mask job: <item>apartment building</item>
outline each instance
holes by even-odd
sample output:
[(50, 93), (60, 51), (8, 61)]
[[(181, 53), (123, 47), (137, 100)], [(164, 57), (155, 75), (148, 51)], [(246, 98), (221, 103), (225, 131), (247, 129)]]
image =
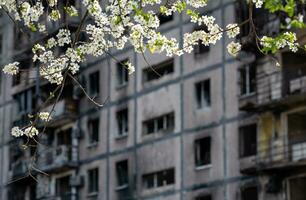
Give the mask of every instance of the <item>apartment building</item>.
[[(45, 133), (39, 137), (40, 145), (36, 148), (34, 143), (28, 143), (29, 148), (22, 148), (27, 139), (15, 139), (10, 136), (10, 128), (14, 125), (21, 125), (27, 122), (29, 115), (37, 109), (55, 87), (43, 80), (35, 79), (37, 71), (31, 70), (12, 78), (1, 73), (0, 104), (0, 199), (7, 200), (122, 200), (126, 199), (187, 200), (306, 200), (305, 186), (306, 182), (306, 135), (304, 134), (306, 117), (306, 86), (305, 53), (293, 54), (287, 51), (282, 52), (277, 57), (282, 67), (276, 67), (274, 60), (258, 53), (252, 37), (248, 33), (249, 27), (243, 26), (240, 37), (244, 44), (242, 53), (235, 59), (226, 53), (227, 38), (223, 39), (214, 46), (206, 47), (200, 44), (196, 46), (194, 53), (172, 58), (161, 55), (144, 54), (147, 60), (159, 74), (155, 73), (141, 55), (136, 53), (129, 47), (121, 51), (112, 51), (117, 60), (106, 56), (98, 59), (91, 58), (83, 65), (78, 78), (89, 94), (99, 102), (106, 102), (102, 108), (98, 108), (69, 80), (62, 96), (56, 104), (52, 122), (48, 126)], [(16, 33), (13, 25), (3, 13), (0, 20), (0, 61), (2, 65), (12, 60), (18, 60), (25, 69), (32, 69), (31, 50), (26, 39)], [(243, 3), (229, 0), (214, 0), (202, 11), (211, 13), (222, 27), (237, 20), (242, 22), (248, 15), (248, 10)], [(161, 16), (161, 32), (173, 37), (182, 38), (183, 34), (204, 27), (197, 27), (181, 14), (168, 17)], [(273, 34), (279, 31), (280, 19), (257, 10), (255, 20), (261, 33)], [(136, 71), (132, 76), (117, 62), (129, 60), (135, 65)], [(305, 41), (305, 31), (299, 33), (298, 37)], [(52, 109), (52, 102), (43, 109), (47, 111)]]

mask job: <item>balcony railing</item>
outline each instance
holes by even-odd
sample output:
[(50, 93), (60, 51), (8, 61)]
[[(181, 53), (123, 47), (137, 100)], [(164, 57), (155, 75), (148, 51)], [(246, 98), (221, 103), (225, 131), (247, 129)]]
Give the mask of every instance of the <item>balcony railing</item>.
[(77, 113), (77, 103), (75, 100), (67, 99), (62, 99), (54, 105), (55, 104), (52, 104), (46, 107), (44, 110), (49, 112), (53, 110), (52, 115), (52, 119), (48, 126), (65, 124), (63, 123), (69, 122), (75, 118)]
[(281, 140), (273, 140), (263, 141), (258, 143), (259, 149), (258, 147), (257, 155), (255, 161), (258, 169), (267, 169), (284, 168), (288, 168), (302, 166), (306, 166), (306, 139), (298, 141), (300, 142), (294, 141), (295, 142), (290, 141), (286, 141), (286, 138)]
[[(274, 72), (267, 74), (262, 73), (257, 75), (256, 80), (256, 93), (255, 91), (256, 96), (255, 101), (250, 102), (253, 106), (250, 108), (264, 108), (269, 107), (278, 108), (282, 108), (282, 107), (293, 103), (302, 101), (306, 99), (306, 73), (298, 76), (286, 77), (285, 71), (279, 70)], [(244, 109), (242, 105), (240, 109)], [(249, 105), (246, 109), (250, 109)]]
[(57, 170), (61, 170), (66, 167), (70, 168), (76, 166), (77, 159), (74, 152), (75, 148), (72, 147), (67, 145), (60, 145), (60, 146), (53, 148), (47, 149), (41, 152), (40, 153), (38, 159), (38, 165), (39, 169), (46, 171)]
[(28, 162), (25, 160), (18, 160), (20, 161), (13, 162), (12, 165), (12, 177), (14, 178), (24, 176), (28, 171)]
[(67, 194), (60, 195), (50, 196), (43, 196), (39, 197), (39, 199), (44, 200), (74, 200), (78, 199), (75, 197), (77, 196), (70, 193)]

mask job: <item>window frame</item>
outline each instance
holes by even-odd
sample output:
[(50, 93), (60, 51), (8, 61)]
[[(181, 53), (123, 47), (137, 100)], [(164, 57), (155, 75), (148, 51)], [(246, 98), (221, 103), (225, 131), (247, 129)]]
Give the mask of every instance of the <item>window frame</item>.
[[(143, 130), (143, 132), (142, 130), (144, 136), (152, 135), (160, 133), (165, 133), (173, 131), (175, 127), (175, 114), (174, 112), (170, 112), (165, 114), (143, 121), (143, 127), (142, 125)], [(149, 132), (149, 128), (148, 126), (153, 124), (153, 132)], [(159, 123), (162, 118), (162, 128), (159, 128)]]
[[(98, 117), (94, 117), (96, 118), (89, 118), (87, 124), (88, 131), (89, 135), (88, 141), (89, 145), (94, 145), (98, 143), (99, 143), (100, 137), (99, 131), (100, 129), (100, 118)], [(96, 122), (97, 127), (93, 127)], [(95, 131), (92, 129), (97, 128), (97, 130)], [(93, 136), (96, 136), (95, 140), (94, 138), (93, 140)]]
[[(194, 47), (194, 54), (195, 58), (200, 57), (203, 55), (207, 55), (210, 50), (210, 46), (206, 46), (199, 40), (197, 44)], [(194, 28), (194, 31), (199, 31), (204, 30), (202, 31), (208, 32), (208, 30), (207, 26), (203, 25), (202, 26), (198, 26)]]
[[(142, 80), (143, 84), (149, 83), (162, 79), (162, 78), (174, 73), (175, 71), (175, 62), (174, 58), (169, 58), (171, 59), (168, 59), (155, 65), (147, 67), (142, 70)], [(164, 72), (160, 72), (158, 71), (162, 69), (163, 71)], [(167, 70), (165, 70), (164, 70), (166, 67)]]
[[(204, 137), (195, 139), (194, 142), (194, 158), (195, 168), (198, 169), (207, 168), (205, 167), (211, 166), (212, 162), (212, 155), (211, 157), (212, 151), (212, 137), (210, 136), (206, 136)], [(206, 139), (207, 140), (209, 147), (202, 146), (200, 145), (204, 145), (201, 143), (206, 143)], [(201, 152), (205, 150), (209, 150), (206, 152)], [(204, 153), (207, 155), (202, 155), (202, 153)], [(208, 158), (207, 156), (208, 153)]]
[[(256, 94), (256, 85), (257, 87), (256, 80), (256, 65), (253, 63), (249, 63), (251, 64), (246, 64), (240, 67), (239, 70), (239, 90), (240, 97), (244, 97), (251, 96), (255, 94)], [(252, 70), (255, 70), (255, 73), (253, 79), (251, 76)], [(252, 89), (252, 84), (254, 84), (253, 87), (253, 92)], [(245, 88), (245, 91), (243, 91), (244, 89), (242, 88)], [(254, 83), (251, 82), (254, 81)], [(246, 81), (243, 81), (244, 80)]]
[[(124, 159), (126, 160), (121, 160), (117, 162), (116, 162), (115, 166), (116, 172), (117, 190), (125, 188), (129, 185), (129, 164), (128, 159)], [(123, 167), (126, 167), (125, 171), (122, 170), (125, 170), (118, 165), (124, 164), (127, 165)], [(125, 178), (122, 178), (123, 177)]]
[(116, 63), (116, 82), (117, 88), (120, 88), (125, 86), (128, 85), (129, 81), (129, 76), (128, 71), (126, 67), (124, 67), (124, 63), (129, 61), (129, 59), (127, 58), (125, 59), (124, 59)]
[[(129, 129), (129, 112), (127, 107), (116, 112), (117, 131), (117, 137), (123, 137), (128, 135)], [(121, 129), (120, 127), (121, 125)], [(124, 116), (125, 115), (127, 116)]]
[[(87, 170), (87, 182), (88, 180), (87, 189), (87, 194), (90, 195), (97, 194), (99, 191), (99, 168), (97, 167), (95, 168), (94, 168)], [(93, 180), (90, 179), (93, 178)]]
[[(165, 187), (169, 186), (174, 185), (176, 180), (175, 175), (175, 168), (173, 167), (174, 168), (169, 168), (162, 170), (149, 173), (143, 174), (142, 177), (142, 181), (144, 189), (148, 190), (152, 189)], [(165, 179), (167, 173), (170, 173), (171, 178), (170, 182)], [(157, 184), (161, 181), (157, 179), (162, 178), (166, 180), (162, 180), (162, 185)], [(150, 184), (150, 187), (148, 187), (148, 179), (151, 183)], [(169, 182), (168, 184), (166, 183)]]
[(90, 95), (96, 97), (94, 96), (99, 96), (100, 92), (100, 71), (98, 70), (96, 71), (94, 71), (88, 74), (88, 92)]
[[(252, 124), (247, 124), (239, 127), (238, 131), (239, 135), (238, 134), (239, 140), (239, 158), (244, 158), (254, 156), (256, 156), (258, 148), (257, 139), (258, 141), (258, 136), (257, 129), (258, 131), (257, 123), (250, 123)], [(246, 134), (247, 135), (252, 133), (246, 132), (241, 130), (246, 128), (250, 129), (248, 130), (253, 130), (255, 129), (255, 143), (252, 145), (255, 145), (254, 150), (247, 150), (248, 153), (246, 153), (245, 147), (247, 147), (252, 148), (250, 143), (245, 141)], [(249, 144), (247, 145), (245, 145), (245, 143)], [(254, 135), (254, 133), (251, 134), (253, 135)]]
[[(211, 80), (210, 78), (203, 80), (195, 83), (195, 94), (197, 109), (207, 109), (211, 108), (212, 105)], [(205, 92), (205, 88), (208, 88), (208, 92)], [(200, 94), (198, 94), (198, 92), (199, 90)]]

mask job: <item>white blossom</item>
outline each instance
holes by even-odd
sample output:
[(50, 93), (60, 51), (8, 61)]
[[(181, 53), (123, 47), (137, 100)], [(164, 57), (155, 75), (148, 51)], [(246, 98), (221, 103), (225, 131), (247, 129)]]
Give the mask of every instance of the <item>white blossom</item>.
[(227, 49), (229, 54), (235, 57), (236, 57), (238, 53), (241, 49), (241, 44), (239, 43), (233, 42), (233, 41), (227, 45)]
[(264, 2), (264, 0), (252, 0), (252, 1), (255, 5), (256, 8), (261, 8)]
[(16, 126), (12, 128), (11, 131), (11, 135), (15, 137), (19, 137), (24, 135), (24, 132), (18, 127)]
[(28, 136), (28, 137), (32, 138), (37, 135), (39, 134), (39, 132), (35, 127), (31, 126), (27, 128), (24, 130), (24, 135)]
[(129, 75), (130, 73), (130, 75), (134, 73), (135, 71), (135, 67), (130, 63), (132, 62), (127, 62), (126, 64), (128, 72)]
[(240, 28), (239, 28), (238, 24), (229, 24), (226, 26), (227, 32), (227, 34), (229, 38), (235, 38), (240, 32)]
[(19, 62), (13, 62), (15, 63), (11, 63), (9, 64), (4, 66), (3, 68), (3, 72), (7, 74), (14, 75), (16, 75), (18, 73), (19, 69), (18, 64), (19, 66)]
[(38, 115), (41, 120), (45, 121), (49, 121), (51, 119), (50, 114), (49, 112), (40, 112)]

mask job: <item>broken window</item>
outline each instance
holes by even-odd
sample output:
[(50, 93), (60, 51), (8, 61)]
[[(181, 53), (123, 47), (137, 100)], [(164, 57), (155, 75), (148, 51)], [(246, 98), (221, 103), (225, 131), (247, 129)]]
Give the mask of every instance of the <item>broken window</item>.
[(59, 197), (63, 199), (69, 199), (69, 198), (71, 194), (71, 187), (69, 183), (70, 181), (70, 176), (64, 176), (66, 177), (57, 178), (56, 181), (56, 188), (54, 189), (56, 189), (55, 193), (56, 191), (56, 196)]
[(99, 186), (99, 169), (97, 168), (92, 169), (88, 170), (88, 192), (89, 194), (93, 193), (97, 193), (99, 189), (98, 190)]
[(128, 59), (124, 59), (126, 60), (123, 60), (117, 63), (117, 82), (118, 86), (126, 85), (128, 82), (129, 78), (128, 69), (127, 71), (127, 66), (124, 64), (128, 62)]
[(240, 95), (244, 96), (245, 95), (249, 95), (254, 93), (255, 92), (256, 84), (256, 68), (254, 64), (250, 64), (248, 65), (244, 65), (240, 70)]
[(116, 163), (117, 180), (117, 186), (120, 187), (128, 185), (128, 160), (122, 160), (124, 161), (120, 161)]
[(293, 178), (289, 180), (289, 190), (290, 200), (305, 200), (306, 198), (306, 192), (305, 188), (306, 182), (306, 177), (299, 177), (297, 178)]
[(20, 72), (13, 76), (12, 80), (13, 82), (12, 81), (12, 86), (16, 86), (20, 84), (23, 78), (27, 78), (29, 77), (25, 77), (25, 76), (27, 72), (21, 70), (29, 69), (31, 66), (32, 61), (30, 57), (29, 59), (25, 59), (17, 61), (21, 64), (19, 64)]
[(166, 75), (174, 72), (174, 59), (171, 59), (154, 66), (151, 66), (143, 70), (143, 81), (146, 82), (152, 81), (160, 78)]
[(240, 157), (245, 157), (249, 156), (256, 155), (257, 151), (257, 126), (256, 124), (252, 124), (250, 125), (244, 126), (239, 128), (239, 139)]
[(67, 128), (69, 129), (61, 130), (57, 135), (57, 144), (58, 146), (63, 145), (69, 145), (69, 147), (72, 143), (72, 128)]
[(163, 132), (170, 131), (174, 129), (174, 114), (173, 112), (154, 118), (153, 118), (143, 122), (143, 126), (144, 134), (146, 135), (153, 134), (159, 132)]
[[(253, 4), (252, 13), (252, 17), (255, 25), (258, 29), (258, 34), (262, 35), (264, 30), (266, 30), (264, 25), (267, 25), (272, 21), (276, 19), (276, 15), (271, 14), (269, 11), (263, 8), (256, 8)], [(236, 20), (237, 24), (241, 24), (247, 20), (249, 20), (249, 4), (244, 0), (237, 0), (235, 6)], [(244, 23), (240, 28), (240, 33), (237, 38), (242, 38), (250, 35), (250, 23)], [(265, 35), (271, 35), (266, 33)], [(279, 30), (274, 30), (276, 31), (278, 31)], [(274, 31), (273, 30), (269, 30), (272, 31)]]
[(306, 137), (305, 133), (306, 125), (305, 120), (306, 122), (306, 111), (304, 110), (297, 112), (289, 114), (288, 114), (287, 118), (288, 144), (288, 151), (289, 149), (291, 155), (291, 159), (294, 161), (304, 160), (306, 157)]
[(89, 139), (90, 144), (97, 143), (99, 140), (99, 118), (95, 118), (97, 119), (90, 119), (88, 122)]
[(160, 25), (162, 25), (173, 20), (173, 15), (165, 15), (160, 13), (158, 16), (159, 22), (160, 20)]
[(97, 72), (94, 72), (90, 74), (89, 75), (89, 94), (93, 96), (97, 96), (99, 94), (100, 86), (100, 80), (99, 82), (100, 78), (99, 71), (95, 71)]
[(31, 111), (35, 109), (36, 104), (35, 89), (33, 88), (26, 90), (14, 96), (14, 99), (17, 101), (19, 114), (31, 113)]
[[(195, 56), (203, 54), (209, 52), (210, 48), (210, 47), (203, 44), (202, 41), (199, 40), (197, 45), (194, 46), (194, 52)], [(206, 32), (208, 32), (208, 30), (206, 26), (202, 26), (195, 28), (194, 32), (195, 31), (202, 31), (202, 30)]]
[(147, 189), (161, 187), (168, 185), (174, 184), (175, 182), (175, 172), (174, 168), (170, 168), (172, 169), (168, 169), (156, 172), (145, 174), (142, 176), (144, 187)]
[(207, 137), (203, 138), (195, 140), (195, 165), (198, 167), (210, 164), (211, 162), (211, 137)]
[(126, 107), (125, 109), (118, 111), (116, 115), (117, 121), (118, 132), (118, 136), (128, 135), (126, 134), (128, 134), (128, 110)]
[(195, 84), (196, 95), (196, 99), (198, 108), (203, 108), (212, 106), (211, 105), (211, 92), (210, 83), (210, 79), (209, 79), (202, 81)]
[(210, 195), (206, 195), (208, 194), (205, 195), (201, 195), (195, 198), (195, 200), (212, 200), (212, 196)]
[(253, 187), (248, 187), (241, 190), (241, 200), (258, 200), (258, 190), (256, 186), (251, 186)]

